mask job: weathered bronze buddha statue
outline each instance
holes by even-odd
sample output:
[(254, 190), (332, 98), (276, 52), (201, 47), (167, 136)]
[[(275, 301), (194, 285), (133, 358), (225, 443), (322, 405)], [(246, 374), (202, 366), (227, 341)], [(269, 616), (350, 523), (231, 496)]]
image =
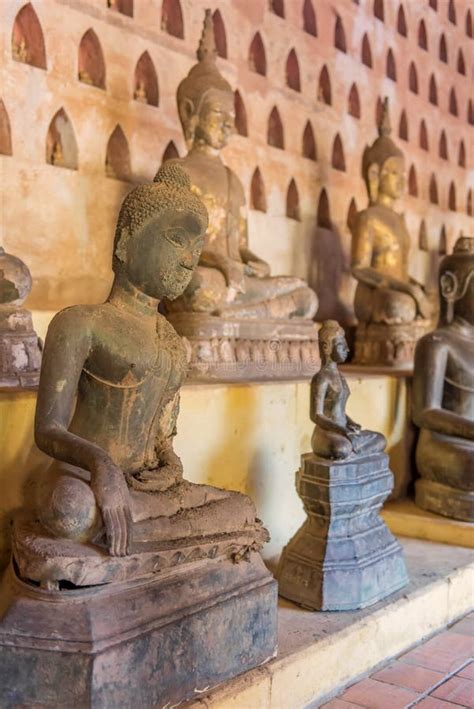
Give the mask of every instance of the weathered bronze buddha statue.
[[(186, 375), (185, 349), (180, 337), (156, 308), (163, 297), (172, 300), (184, 291), (198, 262), (208, 221), (205, 207), (190, 188), (189, 178), (179, 166), (166, 162), (153, 183), (134, 188), (124, 200), (117, 223), (113, 255), (114, 284), (105, 304), (70, 307), (60, 312), (51, 323), (46, 340), (36, 414), (36, 439), (38, 446), (55, 460), (39, 482), (36, 504), (16, 519), (13, 537), (13, 566), (5, 583), (13, 605), (0, 627), (0, 664), (9, 667), (16, 659), (8, 650), (12, 643), (26, 653), (36, 669), (22, 683), (13, 671), (24, 704), (32, 697), (41, 704), (64, 662), (59, 659), (57, 669), (45, 673), (44, 666), (53, 649), (64, 651), (82, 641), (94, 672), (79, 663), (70, 689), (78, 704), (129, 706), (127, 697), (144, 706), (161, 706), (192, 696), (195, 688), (216, 683), (256, 665), (275, 651), (275, 586), (258, 553), (267, 536), (248, 496), (183, 480), (181, 462), (173, 450), (180, 387)], [(103, 666), (134, 663), (135, 652), (146, 674), (158, 673), (156, 683), (141, 682), (142, 673), (120, 670), (121, 678)], [(217, 629), (207, 646), (200, 624)], [(0, 703), (10, 679), (0, 671)], [(222, 656), (234, 642), (241, 648), (223, 663)], [(224, 628), (232, 628), (232, 643)], [(35, 640), (30, 639), (33, 616)], [(248, 647), (261, 632), (254, 649)], [(21, 593), (28, 587), (27, 602)], [(208, 656), (209, 662), (195, 657)]]
[[(242, 184), (230, 168), (223, 163), (220, 154), (234, 131), (234, 96), (231, 87), (218, 71), (211, 13), (208, 9), (205, 17), (203, 33), (197, 54), (198, 62), (178, 87), (177, 99), (179, 114), (189, 151), (186, 157), (178, 161), (191, 177), (193, 191), (203, 200), (209, 212), (209, 223), (198, 265), (182, 297), (169, 304), (169, 317), (178, 332), (186, 337), (191, 346), (191, 374), (211, 377), (242, 378), (267, 375), (271, 377), (288, 376), (290, 363), (294, 365), (294, 375), (300, 374), (302, 364), (314, 365), (311, 361), (317, 351), (315, 343), (317, 331), (312, 319), (317, 309), (317, 297), (302, 279), (284, 276), (271, 277), (269, 265), (250, 250), (248, 243), (245, 198)], [(269, 365), (266, 373), (265, 360)], [(280, 345), (274, 348), (277, 339)]]
[(371, 147), (366, 148), (363, 158), (362, 170), (369, 196), (369, 206), (357, 214), (353, 230), (352, 255), (352, 274), (358, 281), (355, 295), (354, 310), (359, 323), (356, 334), (355, 361), (361, 364), (399, 366), (411, 366), (416, 341), (429, 328), (433, 307), (422, 286), (410, 277), (408, 270), (410, 239), (403, 216), (394, 210), (394, 203), (403, 194), (405, 181), (403, 154), (389, 136), (391, 131), (388, 112), (388, 99), (385, 100), (379, 127), (379, 136)]
[(316, 425), (312, 438), (312, 452), (302, 456), (300, 469), (296, 475), (296, 485), (308, 518), (283, 550), (277, 573), (280, 595), (313, 610), (349, 610), (371, 605), (404, 586), (408, 580), (401, 547), (377, 513), (393, 488), (393, 478), (384, 449), (386, 442), (382, 434), (361, 429), (345, 412), (346, 403), (350, 392), (347, 383), (338, 370), (338, 365), (346, 360), (349, 351), (342, 328), (334, 319), (322, 323), (319, 333), (321, 369), (312, 379), (310, 394), (310, 416)]
[(455, 244), (453, 252), (442, 260), (439, 271), (439, 282), (441, 306), (438, 327), (419, 341), (416, 348), (413, 393), (413, 420), (420, 429), (416, 452), (417, 470), (421, 477), (415, 482), (417, 504), (427, 510), (460, 520), (474, 522), (474, 237), (460, 237)]

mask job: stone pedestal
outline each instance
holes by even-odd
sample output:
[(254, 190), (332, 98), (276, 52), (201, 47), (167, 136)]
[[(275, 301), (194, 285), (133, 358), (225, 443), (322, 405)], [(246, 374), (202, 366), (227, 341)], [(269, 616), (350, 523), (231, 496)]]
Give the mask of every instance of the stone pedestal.
[(431, 320), (419, 319), (409, 324), (359, 323), (356, 329), (354, 363), (363, 365), (376, 366), (387, 366), (413, 368), (413, 364), (415, 347), (418, 340), (431, 329), (432, 325)]
[[(449, 485), (424, 478), (419, 478), (415, 484), (415, 501), (418, 506), (423, 509), (447, 517), (466, 522), (474, 523), (474, 491), (456, 488)], [(474, 460), (471, 460), (472, 466), (471, 472), (474, 473)]]
[(236, 319), (222, 318), (201, 313), (182, 313), (168, 314), (168, 319), (178, 333), (185, 338), (189, 362), (188, 379), (196, 381), (236, 381), (294, 379), (312, 376), (318, 368), (320, 361), (317, 339), (318, 327), (313, 321), (301, 318), (285, 320), (267, 319)]
[(48, 590), (20, 580), (12, 566), (5, 574), (0, 595), (0, 706), (90, 706), (102, 709), (116, 707), (168, 707), (199, 695), (205, 690), (267, 661), (276, 654), (277, 586), (258, 554), (251, 554), (248, 561), (208, 560), (186, 563), (179, 567), (134, 581), (78, 589)]
[(379, 510), (393, 487), (393, 476), (388, 466), (388, 457), (384, 453), (350, 458), (339, 462), (321, 459), (312, 454), (302, 455), (302, 465), (297, 474), (297, 489), (309, 517), (283, 551), (278, 570), (279, 594), (286, 598), (314, 610), (348, 610), (366, 607), (384, 598), (407, 584), (408, 579), (401, 547), (380, 517)]

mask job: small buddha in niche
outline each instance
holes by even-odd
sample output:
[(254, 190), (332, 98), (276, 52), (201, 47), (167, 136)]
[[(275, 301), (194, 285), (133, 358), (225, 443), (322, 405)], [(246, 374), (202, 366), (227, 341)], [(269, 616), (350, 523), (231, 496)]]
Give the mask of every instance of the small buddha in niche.
[(12, 53), (15, 60), (25, 63), (28, 63), (28, 51), (24, 37), (18, 42), (13, 42)]
[(416, 347), (413, 393), (413, 420), (420, 429), (416, 452), (417, 470), (421, 477), (415, 484), (416, 502), (420, 507), (445, 516), (474, 523), (474, 238), (461, 236), (457, 241), (452, 254), (444, 257), (439, 268), (440, 318), (437, 329), (421, 338)]
[[(207, 10), (203, 32), (197, 55), (198, 61), (178, 87), (178, 109), (189, 153), (179, 161), (191, 178), (193, 190), (205, 202), (209, 215), (209, 224), (198, 266), (185, 293), (168, 307), (171, 320), (181, 334), (191, 338), (199, 332), (209, 331), (209, 338), (218, 337), (227, 322), (227, 331), (237, 330), (243, 339), (255, 337), (258, 332), (261, 339), (266, 339), (265, 319), (273, 322), (266, 328), (275, 336), (275, 321), (293, 321), (315, 336), (314, 326), (311, 322), (317, 307), (316, 295), (303, 280), (295, 277), (271, 276), (269, 264), (249, 249), (245, 200), (242, 184), (234, 172), (223, 163), (220, 152), (226, 145), (235, 129), (234, 95), (231, 86), (221, 75), (216, 65), (217, 55), (214, 38), (211, 12)], [(303, 340), (309, 337), (296, 329), (295, 339)], [(184, 313), (189, 315), (180, 319), (179, 315)]]
[(355, 314), (359, 322), (356, 347), (356, 360), (361, 363), (372, 364), (396, 364), (411, 360), (416, 339), (428, 328), (433, 307), (422, 285), (410, 276), (408, 270), (410, 239), (403, 216), (394, 210), (394, 202), (403, 195), (405, 180), (403, 154), (389, 136), (391, 131), (388, 110), (388, 99), (385, 100), (379, 126), (379, 136), (371, 147), (365, 149), (363, 160), (363, 174), (369, 194), (369, 206), (357, 214), (353, 228), (352, 257), (352, 274), (358, 280), (354, 303)]
[(134, 94), (134, 99), (142, 103), (148, 103), (148, 99), (145, 87), (145, 84), (143, 80), (139, 80), (137, 87)]
[(89, 85), (93, 85), (93, 82), (92, 78), (87, 70), (80, 70), (78, 74), (79, 81), (81, 81), (81, 82)]
[(53, 145), (51, 157), (51, 163), (56, 166), (64, 166), (64, 157), (61, 142), (60, 140), (56, 140)]

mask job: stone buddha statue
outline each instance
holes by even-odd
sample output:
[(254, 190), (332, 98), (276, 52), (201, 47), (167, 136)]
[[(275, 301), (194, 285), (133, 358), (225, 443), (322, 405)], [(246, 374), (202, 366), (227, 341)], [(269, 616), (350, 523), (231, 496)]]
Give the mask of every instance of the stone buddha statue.
[(415, 484), (417, 505), (427, 510), (463, 521), (474, 522), (474, 237), (459, 237), (452, 254), (444, 257), (440, 265), (439, 280), (441, 306), (438, 328), (421, 338), (416, 347), (413, 392), (413, 420), (420, 430), (416, 452), (417, 471), (421, 477)]
[(198, 263), (208, 222), (206, 208), (190, 188), (189, 176), (178, 166), (166, 162), (153, 183), (138, 186), (125, 197), (117, 222), (113, 255), (114, 284), (104, 304), (68, 307), (53, 318), (46, 339), (36, 413), (36, 442), (54, 461), (38, 482), (36, 501), (16, 517), (13, 534), (13, 562), (2, 582), (0, 612), (0, 700), (11, 697), (21, 705), (90, 706), (170, 706), (195, 697), (201, 687), (211, 687), (268, 660), (276, 651), (276, 583), (257, 552), (269, 536), (256, 516), (252, 501), (242, 494), (184, 481), (181, 462), (173, 449), (180, 387), (186, 375), (186, 353), (181, 339), (157, 308), (162, 298), (172, 301), (184, 292)]
[(403, 216), (395, 211), (394, 203), (404, 192), (404, 161), (403, 154), (389, 136), (391, 131), (388, 110), (388, 99), (385, 98), (379, 128), (379, 137), (364, 152), (362, 170), (369, 196), (369, 206), (357, 214), (353, 230), (352, 255), (352, 274), (358, 280), (354, 304), (355, 314), (359, 322), (356, 335), (355, 361), (362, 364), (377, 365), (411, 365), (416, 340), (428, 329), (432, 312), (432, 305), (422, 286), (410, 277), (408, 270), (410, 239)]
[[(184, 294), (168, 305), (169, 318), (179, 332), (187, 338), (192, 348), (191, 373), (207, 374), (212, 377), (220, 363), (224, 365), (220, 374), (225, 377), (225, 369), (232, 376), (230, 364), (240, 362), (248, 365), (247, 370), (241, 366), (239, 377), (252, 376), (252, 366), (269, 355), (265, 343), (279, 339), (281, 344), (274, 357), (270, 357), (273, 364), (311, 360), (311, 348), (304, 346), (316, 338), (316, 329), (312, 320), (317, 308), (317, 297), (302, 279), (286, 276), (271, 277), (269, 265), (249, 248), (244, 190), (238, 177), (223, 162), (220, 154), (234, 131), (234, 96), (230, 85), (221, 75), (216, 65), (216, 52), (211, 13), (208, 9), (205, 16), (203, 33), (197, 54), (198, 62), (178, 87), (177, 101), (179, 114), (189, 152), (186, 157), (178, 161), (190, 176), (193, 190), (202, 200), (208, 209), (209, 223), (198, 265)], [(259, 376), (265, 376), (265, 368), (260, 367)], [(278, 376), (277, 368), (273, 368), (271, 376)]]

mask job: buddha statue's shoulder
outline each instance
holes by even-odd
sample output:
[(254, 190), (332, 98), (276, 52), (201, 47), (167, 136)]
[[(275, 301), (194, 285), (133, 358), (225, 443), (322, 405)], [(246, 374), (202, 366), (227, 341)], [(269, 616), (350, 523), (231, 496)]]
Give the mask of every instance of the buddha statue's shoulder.
[(159, 313), (157, 317), (156, 330), (158, 337), (158, 345), (160, 349), (168, 354), (176, 370), (176, 377), (180, 382), (184, 381), (187, 370), (187, 366), (186, 349), (182, 337), (178, 335), (176, 331), (170, 323)]
[(82, 336), (86, 336), (92, 334), (96, 326), (106, 315), (106, 307), (104, 303), (99, 305), (75, 305), (65, 308), (57, 313), (52, 319), (48, 328), (48, 337), (68, 336), (72, 337), (76, 340)]

